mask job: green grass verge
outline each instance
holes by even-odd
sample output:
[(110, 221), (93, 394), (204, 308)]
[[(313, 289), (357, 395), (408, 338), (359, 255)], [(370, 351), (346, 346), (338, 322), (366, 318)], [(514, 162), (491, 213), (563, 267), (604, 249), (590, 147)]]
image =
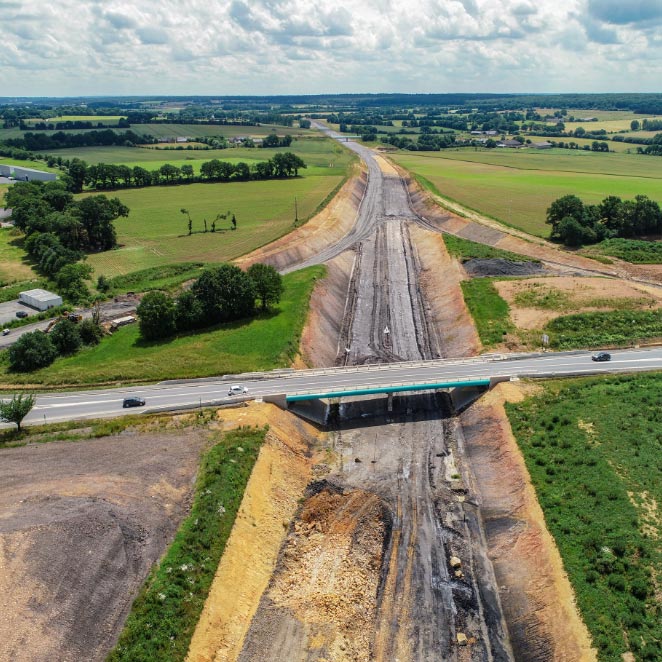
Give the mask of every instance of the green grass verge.
[(461, 286), (466, 304), (474, 320), (482, 344), (487, 348), (503, 342), (504, 338), (508, 333), (513, 332), (515, 328), (510, 320), (509, 307), (507, 303), (498, 293), (491, 278), (481, 278), (462, 282)]
[[(19, 230), (12, 228), (2, 228), (0, 231), (0, 285), (3, 286), (20, 281), (34, 280), (38, 277), (28, 262), (26, 254), (23, 248), (23, 235)], [(0, 200), (0, 206), (2, 206), (2, 200)]]
[(154, 267), (133, 272), (109, 279), (110, 293), (144, 292), (156, 289), (165, 290), (171, 290), (187, 280), (197, 278), (200, 274), (205, 265), (201, 263), (179, 263)]
[(266, 370), (288, 366), (298, 350), (300, 336), (308, 311), (308, 303), (316, 280), (324, 275), (326, 268), (317, 266), (283, 276), (285, 291), (279, 305), (271, 311), (251, 319), (216, 326), (206, 330), (156, 342), (145, 342), (140, 337), (137, 325), (124, 327), (95, 347), (86, 348), (74, 356), (57, 359), (50, 367), (31, 373), (14, 374), (8, 372), (7, 351), (0, 353), (0, 381), (7, 385), (27, 384), (55, 386), (150, 382), (168, 379), (201, 377), (257, 370)]
[(463, 262), (472, 259), (501, 259), (519, 262), (532, 262), (539, 263), (539, 260), (486, 245), (452, 235), (444, 234), (443, 237), (444, 242), (450, 254), (459, 258)]
[(623, 653), (632, 652), (637, 660), (662, 660), (662, 608), (655, 596), (655, 588), (662, 578), (662, 552), (658, 540), (662, 533), (657, 506), (662, 500), (662, 411), (659, 406), (662, 395), (662, 375), (548, 382), (543, 394), (520, 403), (507, 405), (508, 416), (525, 459), (549, 528), (555, 539), (576, 595), (579, 608), (598, 649), (600, 662), (622, 662)]
[(662, 337), (662, 310), (631, 310), (621, 310), (582, 313), (559, 317), (549, 322), (545, 328), (550, 338), (550, 346), (560, 350), (588, 347), (597, 347), (630, 345), (638, 341)]
[(390, 155), (393, 160), (416, 175), (426, 178), (441, 195), (492, 218), (537, 236), (548, 237), (550, 228), (545, 222), (546, 210), (555, 199), (572, 192), (588, 203), (597, 203), (609, 195), (616, 195), (626, 199), (643, 194), (658, 202), (662, 202), (662, 159), (652, 159), (637, 155), (560, 150), (537, 152), (533, 150), (483, 149), (464, 148), (460, 150), (444, 150), (440, 152), (417, 153), (401, 151)]
[(662, 264), (662, 243), (648, 241), (629, 239), (616, 238), (605, 240), (592, 246), (585, 248), (582, 252), (590, 257), (594, 257), (604, 255), (615, 257), (628, 262), (638, 264)]
[(117, 645), (107, 658), (109, 662), (176, 662), (184, 659), (242, 500), (245, 488), (266, 433), (265, 429), (242, 428), (228, 433), (205, 455), (196, 483), (195, 497), (190, 515), (184, 520), (170, 548), (162, 560), (151, 572), (144, 587), (135, 601)]

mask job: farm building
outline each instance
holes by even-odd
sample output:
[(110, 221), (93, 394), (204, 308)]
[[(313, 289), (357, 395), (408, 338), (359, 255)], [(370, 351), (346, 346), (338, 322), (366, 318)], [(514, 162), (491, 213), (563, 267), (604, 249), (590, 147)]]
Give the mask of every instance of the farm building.
[(63, 302), (60, 296), (51, 292), (39, 288), (31, 290), (25, 291), (19, 294), (19, 301), (27, 305), (40, 311), (44, 311), (54, 307), (62, 305)]
[(12, 165), (0, 164), (0, 176), (9, 177), (13, 177), (18, 181), (52, 181), (56, 180), (56, 175), (54, 174), (30, 168)]
[(547, 141), (543, 141), (543, 142), (532, 143), (530, 147), (537, 149), (550, 149), (553, 147), (552, 143), (551, 143)]

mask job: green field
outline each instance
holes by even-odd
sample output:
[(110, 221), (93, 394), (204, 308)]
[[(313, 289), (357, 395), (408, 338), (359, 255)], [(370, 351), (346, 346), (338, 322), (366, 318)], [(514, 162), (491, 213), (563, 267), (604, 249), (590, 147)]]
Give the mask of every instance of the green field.
[(637, 194), (646, 195), (658, 202), (662, 202), (662, 159), (637, 155), (610, 153), (598, 153), (555, 149), (536, 152), (527, 150), (477, 149), (470, 148), (429, 153), (398, 152), (390, 155), (393, 160), (413, 173), (434, 191), (469, 208), (535, 235), (547, 238), (550, 228), (545, 223), (546, 209), (555, 199), (570, 193), (575, 194), (588, 203), (597, 203), (610, 194), (632, 199)]
[[(87, 261), (95, 268), (95, 275), (115, 276), (151, 267), (180, 262), (216, 263), (230, 260), (272, 241), (292, 229), (295, 216), (294, 200), (297, 199), (299, 218), (306, 218), (314, 213), (320, 204), (342, 181), (342, 175), (329, 176), (309, 176), (293, 179), (250, 182), (197, 184), (118, 191), (114, 193), (131, 211), (128, 218), (120, 218), (115, 222), (120, 248), (107, 252), (90, 255)], [(229, 210), (237, 217), (237, 231), (230, 231), (230, 220), (218, 221), (216, 233), (203, 232), (203, 218), (207, 219), (209, 229), (213, 218)], [(187, 237), (187, 218), (179, 211), (183, 208), (187, 208), (193, 220), (193, 234)]]
[(658, 405), (662, 396), (662, 376), (657, 374), (548, 382), (542, 394), (519, 403), (507, 405), (508, 416), (523, 454), (549, 529), (555, 539), (576, 596), (578, 606), (591, 634), (600, 662), (621, 662), (629, 651), (637, 661), (662, 659), (662, 612), (658, 590), (662, 579), (662, 552), (659, 541), (662, 531), (658, 507), (662, 499), (662, 411)]
[(6, 285), (10, 283), (36, 278), (36, 276), (30, 265), (25, 262), (25, 253), (22, 247), (21, 232), (12, 228), (2, 228), (0, 231), (0, 286)]
[(105, 383), (157, 382), (166, 379), (189, 378), (288, 367), (298, 350), (300, 334), (308, 312), (308, 303), (315, 281), (325, 273), (324, 267), (312, 267), (284, 276), (285, 292), (279, 305), (271, 312), (260, 315), (252, 319), (220, 325), (211, 329), (174, 338), (167, 341), (145, 342), (140, 339), (138, 325), (124, 327), (95, 347), (90, 347), (71, 357), (58, 359), (50, 367), (28, 374), (8, 374), (7, 369), (7, 352), (0, 353), (0, 379), (4, 384), (85, 385)]
[(34, 169), (52, 173), (61, 174), (62, 171), (57, 168), (47, 166), (44, 161), (36, 160), (21, 160), (11, 159), (0, 155), (0, 164)]

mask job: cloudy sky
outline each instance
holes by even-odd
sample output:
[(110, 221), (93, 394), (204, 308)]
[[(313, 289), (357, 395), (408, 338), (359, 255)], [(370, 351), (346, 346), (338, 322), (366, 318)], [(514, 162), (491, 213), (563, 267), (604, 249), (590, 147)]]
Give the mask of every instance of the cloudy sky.
[(662, 91), (662, 0), (328, 0), (71, 0), (0, 0), (0, 96), (48, 96), (122, 94), (264, 94), (378, 92), (545, 92)]

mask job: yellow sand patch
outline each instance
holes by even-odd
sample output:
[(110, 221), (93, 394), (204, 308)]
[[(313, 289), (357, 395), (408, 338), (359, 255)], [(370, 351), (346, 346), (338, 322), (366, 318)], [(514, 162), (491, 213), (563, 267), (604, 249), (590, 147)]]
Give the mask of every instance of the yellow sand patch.
[(321, 434), (314, 428), (269, 404), (253, 404), (245, 408), (219, 411), (225, 428), (229, 429), (242, 425), (263, 425), (268, 423), (270, 428), (248, 483), (241, 506), (189, 649), (187, 662), (228, 662), (236, 660), (242, 648), (243, 640), (264, 591), (274, 570), (280, 547), (304, 489), (310, 478), (312, 461), (307, 455), (310, 444)]
[(395, 177), (399, 177), (399, 173), (396, 169), (391, 163), (381, 156), (374, 154), (373, 153), (373, 157), (380, 169), (385, 175)]

